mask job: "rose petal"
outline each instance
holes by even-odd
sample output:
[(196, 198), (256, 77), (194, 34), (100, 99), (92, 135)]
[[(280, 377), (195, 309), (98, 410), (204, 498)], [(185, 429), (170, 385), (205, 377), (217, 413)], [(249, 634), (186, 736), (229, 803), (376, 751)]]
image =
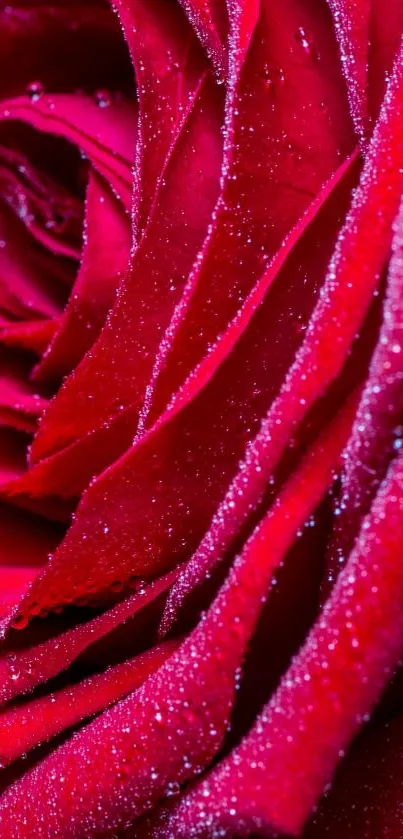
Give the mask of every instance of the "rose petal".
[(342, 839), (348, 834), (358, 839), (377, 839), (381, 836), (399, 839), (401, 831), (401, 810), (402, 806), (401, 783), (403, 744), (403, 722), (401, 714), (397, 718), (376, 727), (374, 731), (368, 731), (360, 738), (342, 763), (336, 776), (334, 784), (322, 802), (304, 834), (304, 839)]
[[(32, 456), (35, 461), (108, 421), (116, 413), (135, 400), (139, 406), (151, 369), (155, 351), (164, 329), (169, 320), (205, 231), (216, 197), (221, 156), (221, 92), (207, 76), (203, 81), (185, 116), (183, 125), (167, 165), (150, 222), (137, 250), (130, 270), (106, 325), (94, 347), (59, 392), (44, 420), (33, 447)], [(198, 202), (193, 200), (197, 192)]]
[[(254, 425), (273, 401), (296, 351), (302, 342), (311, 311), (319, 293), (321, 281), (332, 247), (332, 227), (350, 193), (351, 186), (356, 176), (354, 169), (343, 165), (319, 196), (290, 238), (288, 245), (281, 250), (255, 288), (247, 302), (255, 313), (247, 328), (247, 306), (242, 313), (245, 318), (236, 319), (227, 331), (208, 357), (187, 381), (172, 403), (172, 412), (194, 399), (180, 425), (180, 439), (186, 436), (195, 451), (196, 470), (203, 470), (207, 478), (208, 496), (214, 500), (213, 489), (217, 492), (217, 504), (228, 486), (228, 479), (236, 470), (245, 439), (239, 434), (245, 424), (251, 438)], [(185, 596), (209, 574), (220, 555), (199, 550), (183, 568), (170, 594), (164, 619), (166, 630), (172, 621)], [(238, 329), (238, 342), (208, 387), (196, 398), (197, 390), (205, 376), (212, 375), (215, 351), (218, 356), (227, 354)], [(210, 436), (202, 420), (206, 412), (210, 410), (211, 426), (215, 413), (209, 406), (214, 404), (221, 412)], [(227, 447), (225, 460), (222, 450), (229, 433), (232, 441), (232, 448)], [(210, 451), (209, 464), (205, 463), (205, 450)], [(273, 274), (276, 279), (273, 289), (269, 292)], [(225, 388), (230, 382), (233, 386), (227, 395)], [(201, 498), (201, 488), (197, 485), (197, 499)], [(198, 426), (198, 415), (202, 418), (201, 430)], [(240, 449), (235, 446), (238, 436)], [(185, 496), (191, 498), (189, 488)], [(297, 239), (297, 229), (302, 235)], [(301, 295), (302, 279), (304, 291)], [(214, 447), (214, 437), (218, 444)]]
[(0, 563), (5, 566), (20, 566), (24, 568), (32, 566), (36, 570), (44, 564), (48, 555), (56, 546), (60, 538), (61, 532), (59, 527), (43, 520), (27, 512), (23, 512), (14, 509), (1, 501), (0, 506)]
[(5, 709), (0, 715), (0, 766), (2, 767), (15, 760), (39, 744), (47, 741), (64, 730), (97, 713), (133, 691), (153, 672), (159, 668), (165, 660), (177, 647), (178, 642), (170, 641), (136, 657), (108, 669), (103, 673), (92, 676), (76, 684), (11, 709)]
[(0, 569), (2, 588), (0, 595), (0, 618), (3, 619), (18, 603), (29, 587), (38, 572), (34, 568), (10, 567), (1, 564)]
[[(194, 379), (190, 379), (183, 410), (170, 414), (91, 486), (83, 499), (70, 532), (40, 584), (43, 598), (49, 581), (56, 578), (61, 603), (74, 567), (74, 579), (84, 586), (89, 577), (103, 585), (106, 580), (124, 579), (131, 574), (149, 575), (188, 556), (201, 538), (237, 467), (245, 447), (275, 395), (304, 335), (300, 329), (309, 319), (332, 248), (331, 229), (336, 237), (339, 214), (346, 208), (355, 171), (344, 165), (291, 238), (291, 242), (258, 284), (245, 317), (234, 323), (233, 334), (228, 334), (214, 360), (219, 370), (203, 390), (205, 372), (201, 371), (198, 398)], [(85, 476), (85, 464), (92, 466), (92, 456), (104, 451), (105, 442), (127, 438), (124, 412), (119, 423), (95, 438), (86, 438), (86, 447), (78, 444), (41, 463), (21, 480), (4, 488), (6, 494), (55, 492), (62, 493), (64, 487), (79, 489), (78, 481)], [(301, 306), (290, 310), (290, 300), (301, 300)], [(298, 295), (301, 281), (304, 285), (304, 296)], [(277, 350), (276, 364), (273, 361), (273, 345)], [(219, 367), (228, 352), (228, 360)]]
[(27, 380), (29, 366), (21, 359), (2, 352), (0, 354), (0, 422), (27, 431), (33, 431), (47, 401), (35, 392), (34, 388)]
[(0, 204), (0, 304), (3, 310), (12, 316), (20, 318), (35, 317), (54, 317), (60, 314), (62, 300), (57, 282), (54, 277), (53, 270), (54, 259), (48, 256), (44, 250), (37, 245), (20, 220), (15, 218), (8, 207)]
[(359, 540), (322, 613), (273, 697), (241, 744), (213, 770), (211, 774), (183, 799), (165, 824), (163, 814), (161, 830), (153, 830), (153, 837), (205, 836), (205, 830), (248, 836), (256, 830), (260, 835), (285, 834), (298, 835), (347, 745), (374, 705), (402, 655), (403, 616), (402, 612), (403, 580), (401, 565), (398, 560), (403, 532), (403, 458), (399, 456), (392, 465), (361, 531)]
[(24, 472), (22, 476), (16, 480), (0, 487), (0, 495), (15, 499), (37, 498), (55, 495), (69, 499), (78, 499), (83, 491), (90, 484), (93, 477), (107, 468), (113, 461), (117, 461), (124, 450), (131, 446), (134, 428), (138, 414), (138, 409), (136, 404), (134, 407), (121, 412), (110, 423), (106, 423), (99, 429), (65, 447), (48, 458), (44, 458)]
[[(253, 353), (256, 379), (253, 386), (254, 393), (261, 388), (267, 399), (276, 388), (275, 381), (286, 361), (286, 352), (292, 360), (294, 347), (289, 338), (289, 323), (284, 322), (285, 313), (289, 314), (288, 295), (294, 295), (293, 287), (302, 274), (305, 288), (303, 302), (304, 312), (309, 311), (310, 301), (305, 275), (312, 276), (312, 294), (316, 294), (323, 269), (329, 257), (331, 248), (331, 228), (341, 214), (355, 180), (355, 156), (340, 167), (321, 191), (307, 212), (293, 230), (267, 271), (255, 286), (243, 310), (177, 395), (169, 410), (177, 411), (197, 395), (229, 354), (243, 333), (247, 333), (247, 325), (260, 305), (262, 309), (249, 335), (245, 335), (242, 359), (236, 353), (221, 375), (221, 379), (215, 387), (215, 394), (205, 393), (202, 400), (219, 411), (224, 410), (219, 402), (223, 395), (227, 401), (229, 396), (222, 383), (232, 379), (248, 389), (252, 380), (251, 349)], [(101, 471), (131, 444), (137, 409), (135, 405), (123, 411), (106, 426), (36, 464), (24, 477), (22, 481), (7, 487), (7, 493), (39, 495), (46, 494), (79, 495), (85, 488), (94, 474)], [(242, 417), (249, 424), (258, 407), (253, 404), (252, 396), (244, 393), (240, 401), (239, 423), (231, 407), (230, 417), (222, 417), (218, 424), (222, 427), (233, 419), (238, 426), (233, 435), (238, 436)], [(280, 345), (281, 336), (286, 333), (285, 359), (279, 355), (279, 371), (276, 375), (271, 355), (274, 343)], [(304, 327), (302, 310), (296, 309), (292, 316), (294, 325), (292, 331), (296, 342), (302, 339)], [(199, 422), (192, 416), (186, 436), (189, 440), (189, 431), (197, 433)], [(265, 358), (268, 351), (271, 375), (267, 378), (265, 363), (260, 360), (259, 352)], [(279, 295), (268, 297), (267, 291), (276, 279)], [(202, 417), (210, 408), (200, 406), (195, 412)], [(218, 480), (225, 477), (222, 467), (216, 470)], [(239, 370), (248, 370), (246, 380), (240, 378)], [(202, 420), (201, 433), (209, 434)], [(313, 264), (308, 266), (309, 253), (313, 255)], [(260, 330), (260, 320), (265, 322), (265, 330)], [(287, 260), (294, 247), (295, 252), (288, 264)], [(311, 224), (313, 229), (306, 235), (306, 230)], [(204, 450), (209, 444), (207, 439), (203, 444)], [(266, 348), (266, 338), (270, 335), (270, 341)], [(329, 201), (329, 206), (322, 210), (323, 205)], [(322, 261), (318, 256), (323, 250)], [(217, 431), (217, 443), (221, 433)], [(328, 200), (334, 190), (334, 196)]]
[(399, 0), (388, 0), (387, 9), (381, 0), (358, 0), (328, 0), (332, 13), (342, 59), (343, 70), (346, 77), (350, 108), (357, 133), (363, 140), (368, 132), (368, 117), (377, 118), (385, 92), (386, 82), (398, 52), (403, 28), (403, 8)]
[(33, 165), (25, 154), (3, 147), (0, 151), (0, 187), (4, 200), (37, 241), (46, 249), (57, 256), (65, 256), (73, 260), (78, 259), (82, 220), (81, 215), (81, 201), (64, 186)]
[(58, 329), (47, 351), (35, 372), (35, 380), (56, 380), (71, 372), (94, 342), (97, 337), (114, 302), (117, 286), (127, 266), (129, 256), (131, 237), (130, 223), (122, 208), (100, 176), (92, 171), (89, 181), (86, 204), (85, 238), (80, 269), (69, 300)]
[(139, 190), (134, 222), (138, 233), (144, 231), (173, 141), (180, 129), (183, 116), (195, 94), (203, 74), (207, 68), (203, 55), (180, 7), (167, 0), (119, 0), (118, 9), (134, 65), (138, 87), (139, 107), (139, 127), (136, 154), (136, 168)]
[(59, 325), (58, 318), (50, 320), (29, 320), (21, 322), (12, 322), (2, 323), (0, 329), (0, 342), (5, 345), (13, 348), (26, 350), (34, 352), (39, 355), (43, 354), (56, 331)]
[(53, 91), (72, 91), (85, 88), (90, 94), (99, 87), (109, 89), (128, 89), (132, 80), (131, 68), (122, 41), (121, 33), (113, 14), (106, 6), (86, 2), (63, 4), (58, 2), (29, 4), (13, 2), (2, 6), (0, 13), (0, 58), (1, 98), (20, 95), (28, 85), (36, 82)]
[(99, 107), (91, 98), (77, 94), (71, 95), (66, 94), (44, 95), (35, 101), (22, 97), (2, 102), (0, 110), (0, 120), (12, 120), (21, 121), (39, 131), (64, 138), (78, 147), (89, 159), (95, 168), (103, 175), (127, 208), (130, 209), (132, 193), (132, 179), (131, 168), (134, 157), (136, 118), (136, 109), (134, 103), (123, 100), (112, 100), (107, 107)]
[[(295, 41), (296, 21), (286, 16), (273, 22), (269, 16), (261, 21), (262, 37), (269, 39), (274, 52), (278, 33), (301, 51), (301, 66), (290, 68), (293, 82), (297, 87), (304, 118), (315, 109), (318, 143), (320, 138), (322, 172), (318, 171), (318, 155), (313, 155), (311, 124), (306, 126), (309, 143), (306, 168), (290, 156), (288, 143), (299, 120), (293, 107), (292, 119), (288, 111), (289, 101), (293, 87), (280, 84), (279, 95), (282, 106), (271, 110), (272, 94), (268, 88), (264, 69), (266, 41), (256, 36), (256, 49), (250, 53), (250, 66), (244, 77), (242, 88), (237, 99), (232, 88), (228, 100), (226, 156), (224, 163), (227, 211), (222, 197), (213, 227), (218, 233), (211, 251), (212, 265), (203, 258), (205, 282), (198, 281), (203, 301), (196, 295), (192, 302), (197, 310), (197, 324), (186, 317), (186, 326), (192, 334), (190, 345), (178, 345), (178, 353), (173, 353), (169, 377), (169, 393), (180, 383), (186, 373), (205, 351), (208, 342), (236, 311), (263, 265), (261, 246), (266, 248), (266, 258), (280, 243), (284, 235), (309, 202), (312, 186), (315, 191), (338, 163), (338, 156), (351, 140), (342, 109), (343, 95), (334, 79), (337, 57), (328, 17), (310, 22), (326, 41), (327, 73), (319, 73), (311, 55), (305, 56), (303, 47)], [(136, 363), (136, 380), (138, 367), (137, 358), (131, 359), (128, 350), (134, 355), (133, 335), (138, 333), (131, 321), (129, 330), (124, 328), (120, 317), (119, 349), (125, 346), (125, 359), (120, 362), (117, 348), (103, 345), (103, 383), (106, 375), (105, 356), (114, 370), (107, 387), (102, 387), (102, 402), (97, 394), (97, 372), (100, 368), (97, 357), (93, 358), (92, 376), (88, 373), (79, 390), (78, 379), (74, 379), (74, 386), (63, 390), (47, 416), (53, 425), (53, 439), (58, 434), (58, 447), (89, 431), (110, 417), (119, 404), (127, 404), (128, 391), (125, 372), (132, 380)], [(237, 22), (233, 75), (235, 88), (243, 55), (253, 30), (254, 7), (248, 6), (246, 17)], [(261, 108), (257, 108), (248, 93), (249, 77), (261, 71)], [(324, 117), (317, 100), (329, 98), (334, 126), (329, 132), (328, 116)], [(273, 159), (273, 169), (267, 183), (262, 177), (262, 159)], [(196, 284), (196, 276), (193, 272), (179, 310), (185, 312), (189, 291)], [(161, 359), (165, 359), (165, 349), (171, 347), (172, 325), (161, 347)], [(85, 406), (80, 412), (80, 426), (77, 425), (77, 398), (83, 399), (81, 390), (85, 392)], [(231, 288), (221, 279), (222, 260), (232, 267), (226, 276)], [(283, 138), (289, 134), (284, 154), (279, 154), (277, 135)], [(278, 193), (274, 204), (270, 197), (272, 183), (277, 185)], [(231, 123), (236, 109), (241, 113), (234, 130)], [(244, 206), (244, 195), (253, 195), (251, 207)], [(55, 442), (48, 439), (46, 449), (48, 455), (55, 447)], [(309, 85), (302, 82), (301, 67), (310, 81)], [(279, 123), (273, 135), (273, 121), (279, 113)], [(238, 150), (236, 157), (228, 169), (234, 147)], [(246, 123), (254, 128), (254, 133), (243, 131)], [(312, 90), (312, 102), (306, 102), (307, 90)], [(227, 260), (227, 243), (231, 248), (231, 260)], [(250, 160), (256, 161), (256, 167), (250, 173)], [(43, 445), (46, 440), (44, 424), (41, 431)], [(74, 406), (74, 428), (69, 416)], [(276, 216), (269, 222), (275, 202)], [(239, 251), (233, 252), (234, 244), (239, 242)], [(234, 272), (239, 274), (239, 290)], [(39, 457), (39, 441), (34, 448)], [(252, 262), (247, 263), (243, 248)], [(120, 376), (114, 374), (119, 366)]]
[(376, 118), (385, 93), (386, 84), (394, 62), (399, 51), (401, 39), (403, 32), (403, 7), (399, 0), (388, 0), (387, 13), (382, 0), (374, 0), (371, 4), (371, 22), (369, 40), (369, 48), (368, 89), (370, 113)]
[(204, 0), (180, 0), (192, 24), (207, 52), (220, 79), (224, 79), (226, 74), (227, 68), (226, 43), (228, 36), (228, 19), (225, 0), (208, 0), (207, 4)]
[[(0, 426), (0, 486), (13, 482), (22, 477), (26, 470), (26, 461), (27, 447), (30, 441), (23, 429), (4, 428)], [(69, 517), (71, 510), (71, 504), (67, 505), (59, 498), (52, 497), (44, 499), (25, 498), (17, 501), (18, 505), (53, 521), (65, 522)]]
[(314, 9), (305, 3), (283, 3), (275, 10), (270, 2), (263, 2), (259, 20), (256, 4), (230, 4), (230, 76), (226, 106), (226, 135), (221, 192), (212, 225), (167, 332), (162, 340), (148, 389), (148, 409), (154, 404), (154, 417), (163, 410), (170, 398), (231, 320), (282, 241), (351, 147), (351, 135), (340, 78), (337, 53), (329, 18), (325, 10)]
[(367, 127), (368, 105), (367, 101), (368, 67), (368, 52), (371, 6), (370, 0), (361, 0), (357, 4), (356, 0), (328, 0), (332, 13), (336, 32), (340, 48), (343, 70), (346, 77), (350, 109), (356, 130), (359, 137), (364, 138)]
[(351, 437), (346, 448), (345, 463), (341, 483), (342, 490), (338, 505), (338, 514), (335, 520), (334, 531), (328, 555), (328, 576), (325, 586), (336, 578), (341, 566), (352, 547), (361, 519), (367, 512), (394, 452), (401, 447), (403, 404), (402, 383), (403, 373), (403, 202), (394, 225), (395, 232), (392, 247), (393, 253), (389, 268), (386, 296), (383, 308), (383, 320), (376, 348), (372, 359)]
[[(6, 793), (1, 800), (0, 816), (4, 839), (12, 835), (17, 817), (21, 837), (35, 833), (46, 838), (61, 832), (66, 837), (98, 836), (121, 825), (150, 806), (154, 800), (191, 775), (211, 760), (223, 738), (234, 696), (236, 676), (274, 569), (295, 537), (295, 532), (319, 501), (329, 483), (351, 424), (355, 403), (344, 410), (311, 451), (246, 549), (204, 620), (158, 672), (147, 680), (137, 693), (108, 711), (45, 760)], [(94, 770), (94, 760), (103, 768), (102, 773), (88, 773), (88, 748)], [(40, 808), (40, 801), (47, 801), (46, 811)], [(85, 778), (85, 797), (81, 794)]]
[(56, 547), (61, 535), (60, 529), (56, 526), (44, 521), (28, 512), (17, 511), (8, 505), (0, 503), (0, 576), (1, 580), (0, 609), (2, 619), (17, 604), (37, 574), (39, 569), (44, 565), (50, 552)]
[(8, 428), (0, 428), (0, 484), (5, 483), (21, 475), (25, 471), (27, 438), (24, 434), (20, 434)]
[[(340, 372), (368, 309), (386, 259), (392, 236), (392, 226), (399, 204), (402, 181), (395, 173), (401, 169), (401, 139), (398, 135), (402, 125), (403, 87), (402, 62), (397, 62), (377, 128), (374, 135), (358, 188), (335, 250), (326, 279), (302, 344), (280, 390), (256, 436), (248, 445), (244, 459), (193, 559), (195, 565), (214, 564), (214, 559), (223, 555), (264, 491), (267, 481), (298, 426), (318, 399)], [(377, 224), (381, 207), (383, 224)]]
[[(65, 669), (90, 646), (110, 633), (116, 628), (145, 608), (167, 590), (176, 576), (176, 572), (172, 572), (164, 577), (157, 580), (108, 611), (94, 618), (85, 624), (81, 624), (37, 646), (4, 656), (0, 660), (0, 702), (5, 703), (17, 696), (31, 691), (40, 684), (45, 682), (57, 675)], [(9, 628), (12, 618), (9, 613), (2, 627), (3, 634)], [(18, 621), (19, 630), (24, 628), (24, 622)], [(18, 678), (14, 677), (18, 672)]]

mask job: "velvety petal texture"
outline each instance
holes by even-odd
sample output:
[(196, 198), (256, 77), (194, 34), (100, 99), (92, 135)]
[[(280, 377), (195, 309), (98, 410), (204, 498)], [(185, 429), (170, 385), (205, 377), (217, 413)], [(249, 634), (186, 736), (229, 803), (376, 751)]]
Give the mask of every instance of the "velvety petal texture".
[(403, 4), (397, 0), (80, 0), (53, 2), (9, 0), (0, 15), (0, 839), (275, 839), (402, 839), (403, 575), (400, 557), (403, 532)]

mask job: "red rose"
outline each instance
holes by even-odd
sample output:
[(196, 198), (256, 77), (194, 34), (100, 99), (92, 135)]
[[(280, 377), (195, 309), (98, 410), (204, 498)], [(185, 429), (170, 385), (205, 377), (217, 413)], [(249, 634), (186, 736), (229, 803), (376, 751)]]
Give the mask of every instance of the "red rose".
[(0, 144), (1, 504), (0, 805), (0, 839), (147, 839), (300, 836), (310, 839), (402, 839), (403, 655), (403, 294), (403, 3), (390, 0), (118, 0), (114, 13), (104, 0), (45, 4), (30, 2), (2, 5), (0, 12)]

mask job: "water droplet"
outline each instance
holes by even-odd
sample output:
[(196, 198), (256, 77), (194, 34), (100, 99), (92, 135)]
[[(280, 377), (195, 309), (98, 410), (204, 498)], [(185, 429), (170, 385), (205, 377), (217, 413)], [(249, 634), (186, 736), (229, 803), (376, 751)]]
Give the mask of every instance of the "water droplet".
[(306, 53), (314, 57), (316, 57), (315, 51), (312, 42), (311, 38), (304, 28), (301, 25), (298, 29), (295, 37), (297, 41), (301, 46)]
[(194, 711), (190, 709), (186, 709), (183, 714), (184, 718), (184, 719), (189, 726), (194, 726), (196, 725), (198, 721), (197, 716)]
[(35, 81), (28, 84), (26, 88), (26, 93), (32, 102), (36, 102), (43, 96), (44, 92), (44, 88), (41, 82)]
[(272, 69), (267, 65), (266, 64), (260, 74), (265, 83), (266, 87), (269, 89), (274, 89), (274, 77)]
[(178, 782), (172, 782), (168, 783), (165, 789), (165, 793), (167, 797), (171, 797), (179, 794), (180, 792), (180, 786)]
[(94, 93), (94, 100), (98, 107), (105, 108), (110, 106), (112, 101), (111, 94), (105, 89), (100, 89)]
[(275, 68), (269, 65), (270, 64), (265, 64), (262, 70), (259, 74), (263, 80), (265, 84), (267, 89), (274, 93), (277, 89), (283, 85), (285, 81), (285, 77), (283, 69), (279, 67)]
[(28, 624), (28, 618), (22, 615), (18, 615), (13, 619), (12, 624), (13, 629), (21, 630), (25, 629)]

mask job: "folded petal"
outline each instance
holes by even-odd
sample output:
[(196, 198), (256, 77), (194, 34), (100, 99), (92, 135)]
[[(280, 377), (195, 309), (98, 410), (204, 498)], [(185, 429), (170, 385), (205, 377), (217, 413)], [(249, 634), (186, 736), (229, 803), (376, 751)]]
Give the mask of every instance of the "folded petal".
[[(91, 351), (60, 390), (44, 420), (32, 450), (32, 459), (37, 460), (109, 421), (115, 414), (135, 401), (139, 409), (151, 370), (156, 349), (178, 299), (195, 256), (202, 241), (217, 195), (222, 143), (221, 130), (221, 90), (208, 75), (203, 80), (184, 117), (181, 129), (167, 165), (152, 216), (134, 256), (131, 266), (105, 328)], [(193, 200), (197, 192), (198, 202)]]
[(197, 33), (201, 42), (205, 47), (210, 58), (220, 78), (224, 79), (227, 69), (226, 43), (228, 36), (228, 19), (225, 0), (208, 0), (207, 3), (202, 0), (181, 0), (182, 4), (188, 15), (189, 19)]
[(103, 673), (92, 676), (70, 687), (65, 688), (11, 709), (7, 709), (0, 713), (0, 766), (3, 767), (20, 757), (36, 746), (51, 739), (64, 730), (101, 711), (136, 689), (153, 672), (158, 669), (179, 643), (170, 641), (136, 657), (108, 669)]
[(394, 237), (392, 245), (392, 256), (388, 273), (386, 295), (383, 307), (383, 319), (376, 348), (372, 358), (353, 429), (344, 455), (345, 465), (341, 479), (341, 493), (337, 501), (337, 515), (335, 519), (334, 530), (328, 553), (328, 583), (333, 582), (352, 547), (362, 517), (367, 513), (377, 489), (384, 476), (394, 452), (399, 450), (402, 445), (403, 392), (402, 388), (403, 374), (403, 204), (402, 201), (394, 227)]
[[(238, 672), (273, 572), (295, 537), (295, 532), (319, 501), (330, 482), (351, 423), (354, 402), (344, 409), (309, 453), (241, 557), (235, 564), (231, 575), (201, 623), (159, 670), (145, 682), (138, 692), (105, 713), (41, 763), (6, 792), (0, 803), (0, 821), (5, 839), (13, 835), (17, 818), (21, 838), (34, 832), (45, 838), (60, 833), (67, 837), (99, 836), (123, 826), (150, 806), (161, 796), (179, 788), (179, 784), (202, 769), (216, 753), (224, 737), (233, 703)], [(92, 772), (88, 775), (88, 755), (90, 751)], [(47, 802), (46, 812), (40, 805), (41, 800)], [(94, 770), (102, 765), (102, 773)]]
[[(281, 272), (276, 276), (277, 263), (262, 279), (245, 320), (234, 324), (234, 335), (228, 336), (228, 343), (221, 355), (217, 352), (217, 371), (206, 388), (202, 370), (199, 396), (195, 399), (191, 379), (183, 410), (173, 411), (93, 483), (84, 495), (72, 527), (36, 588), (42, 602), (50, 582), (59, 589), (60, 603), (73, 595), (67, 590), (73, 577), (85, 589), (90, 578), (94, 587), (133, 575), (153, 576), (189, 556), (205, 533), (234, 473), (241, 482), (244, 472), (238, 467), (247, 441), (253, 437), (268, 407), (272, 402), (304, 334), (299, 328), (308, 321), (333, 244), (328, 232), (346, 206), (355, 172), (346, 167), (339, 174), (339, 182), (332, 182), (335, 191), (327, 189), (303, 226), (295, 250), (290, 247)], [(104, 438), (99, 434), (97, 439), (87, 438), (86, 448), (66, 449), (52, 460), (44, 460), (21, 480), (4, 488), (4, 492), (18, 498), (19, 493), (43, 494), (47, 487), (63, 492), (63, 474), (67, 474), (69, 486), (74, 488), (82, 475), (86, 458), (95, 448), (95, 454)], [(306, 294), (300, 298), (302, 307), (290, 321), (290, 298), (294, 299), (302, 277)], [(121, 423), (113, 427), (112, 441), (123, 432), (126, 413), (122, 412)], [(256, 482), (253, 474), (250, 491), (259, 493), (263, 475)], [(272, 360), (273, 347), (282, 347), (275, 365)], [(220, 365), (231, 345), (235, 345), (226, 362)], [(312, 284), (305, 283), (306, 273), (311, 277)], [(277, 286), (269, 288), (275, 277)]]
[(136, 127), (136, 109), (134, 103), (124, 99), (112, 99), (107, 107), (101, 107), (90, 97), (75, 93), (74, 95), (66, 94), (43, 95), (33, 101), (28, 96), (2, 102), (0, 110), (0, 120), (12, 120), (24, 123), (39, 131), (63, 138), (75, 145), (87, 156), (95, 168), (103, 175), (127, 208), (130, 209), (132, 193), (132, 165), (134, 158)]
[(118, 10), (133, 62), (138, 88), (139, 112), (139, 126), (136, 151), (136, 178), (139, 182), (133, 221), (138, 235), (143, 231), (152, 207), (172, 144), (180, 129), (183, 115), (194, 96), (203, 74), (208, 68), (193, 32), (179, 6), (167, 0), (118, 0)]
[(0, 304), (3, 311), (13, 318), (27, 318), (32, 317), (53, 318), (60, 314), (63, 297), (60, 286), (53, 271), (55, 258), (47, 254), (44, 248), (39, 247), (21, 221), (14, 216), (9, 207), (0, 204)]
[(0, 329), (0, 342), (4, 345), (13, 348), (31, 351), (41, 356), (48, 346), (58, 327), (58, 318), (52, 319), (47, 319), (19, 321), (6, 321), (1, 324)]
[(152, 832), (153, 837), (204, 836), (218, 830), (224, 837), (236, 831), (239, 836), (299, 834), (353, 736), (372, 709), (401, 658), (403, 623), (403, 573), (398, 559), (403, 532), (403, 459), (399, 455), (392, 465), (361, 531), (357, 544), (330, 597), (301, 650), (295, 658), (277, 690), (249, 733), (235, 750), (215, 768), (209, 776), (186, 795), (166, 821), (163, 813), (161, 827)]
[(210, 229), (158, 352), (147, 394), (148, 414), (153, 407), (152, 418), (160, 414), (172, 395), (226, 327), (241, 305), (269, 261), (324, 183), (351, 149), (352, 136), (340, 77), (338, 57), (329, 15), (315, 4), (289, 2), (274, 8), (271, 2), (262, 2), (260, 14), (256, 3), (229, 4), (230, 31), (229, 80), (226, 103), (226, 130), (220, 194)]
[(97, 173), (91, 172), (87, 191), (84, 244), (80, 268), (69, 300), (52, 341), (35, 372), (35, 379), (56, 381), (72, 371), (95, 341), (114, 302), (118, 285), (128, 265), (131, 237), (130, 221), (122, 206), (113, 195), (105, 181)]
[[(0, 700), (3, 704), (20, 695), (31, 691), (36, 687), (57, 675), (65, 669), (90, 646), (106, 636), (166, 592), (175, 577), (175, 571), (143, 588), (139, 587), (136, 580), (134, 594), (110, 610), (99, 615), (86, 623), (77, 626), (38, 645), (14, 654), (5, 654), (0, 660)], [(13, 627), (20, 630), (26, 629), (27, 622), (14, 620)], [(4, 634), (10, 626), (11, 619), (9, 614), (3, 623), (2, 630)]]
[(359, 137), (363, 138), (367, 130), (368, 106), (367, 98), (368, 70), (368, 49), (371, 11), (371, 0), (327, 0), (332, 12), (337, 36), (340, 48), (343, 70), (345, 74), (348, 92), (350, 109), (356, 130)]

